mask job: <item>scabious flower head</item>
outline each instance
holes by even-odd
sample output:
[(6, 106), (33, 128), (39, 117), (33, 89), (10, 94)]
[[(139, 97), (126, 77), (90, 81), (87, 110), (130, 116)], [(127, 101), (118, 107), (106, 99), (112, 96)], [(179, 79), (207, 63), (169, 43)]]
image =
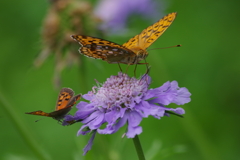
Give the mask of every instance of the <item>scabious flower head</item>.
[[(82, 96), (82, 97), (90, 102), (81, 101), (77, 106), (78, 110), (74, 116), (66, 116), (64, 124), (66, 124), (70, 121), (81, 121), (83, 125), (78, 132), (77, 135), (84, 135), (92, 131), (93, 133), (91, 139), (88, 144), (84, 149), (84, 155), (90, 150), (96, 131), (100, 134), (112, 134), (119, 130), (123, 125), (127, 124), (127, 132), (124, 134), (129, 138), (133, 138), (142, 132), (142, 127), (138, 126), (144, 117), (152, 116), (159, 119), (164, 116), (168, 116), (170, 111), (180, 115), (186, 112), (181, 108), (167, 108), (166, 105), (173, 103), (180, 105), (190, 102), (190, 92), (185, 88), (179, 88), (177, 81), (167, 82), (160, 87), (153, 89), (148, 89), (152, 79), (146, 74), (139, 79), (132, 77), (130, 77), (126, 74), (119, 72), (117, 76), (112, 76), (106, 80), (104, 84), (93, 87), (93, 90)], [(104, 124), (106, 124), (105, 128), (99, 128)]]

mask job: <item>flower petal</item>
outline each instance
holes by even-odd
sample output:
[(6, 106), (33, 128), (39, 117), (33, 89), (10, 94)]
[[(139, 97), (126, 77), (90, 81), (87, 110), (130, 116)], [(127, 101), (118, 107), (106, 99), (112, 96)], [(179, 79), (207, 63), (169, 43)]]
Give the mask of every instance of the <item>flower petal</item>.
[(128, 118), (128, 124), (132, 126), (134, 126), (134, 127), (139, 125), (142, 119), (142, 117), (138, 112), (134, 111), (130, 111), (129, 113), (126, 113), (126, 115)]
[(133, 138), (137, 135), (141, 134), (142, 132), (142, 127), (138, 126), (134, 127), (130, 125), (128, 125), (128, 130), (126, 134), (127, 137), (129, 138)]
[(82, 99), (83, 98), (90, 101), (92, 100), (94, 96), (92, 95), (94, 95), (92, 91), (90, 91), (86, 94), (82, 95)]
[(99, 111), (96, 111), (94, 112), (88, 117), (83, 120), (82, 119), (82, 123), (87, 123), (89, 128), (92, 130), (97, 129), (105, 122), (104, 119), (105, 115), (104, 113)]
[(87, 104), (89, 103), (82, 101), (77, 105), (78, 110), (75, 114), (75, 117), (79, 119), (83, 119), (87, 117), (97, 109), (94, 108), (96, 107), (91, 104)]
[(177, 95), (173, 101), (172, 103), (174, 103), (178, 105), (182, 105), (191, 101), (191, 97), (190, 99), (191, 94), (188, 90), (187, 88), (183, 87), (179, 89), (177, 93)]
[(90, 149), (91, 151), (91, 149), (93, 142), (94, 139), (96, 134), (96, 130), (95, 129), (92, 133), (92, 135), (86, 146), (84, 147), (83, 151), (84, 151), (83, 155), (87, 155), (86, 154)]
[(123, 116), (125, 112), (126, 108), (115, 107), (114, 109), (109, 112), (108, 111), (105, 115), (105, 118), (108, 123), (115, 123), (116, 122), (118, 118), (123, 117)]
[(85, 135), (90, 132), (90, 128), (89, 130), (87, 125), (85, 125), (81, 126), (81, 127), (77, 133), (77, 135), (78, 137), (81, 133), (81, 135)]
[(116, 124), (108, 124), (106, 128), (104, 129), (98, 129), (98, 133), (103, 134), (112, 134), (119, 130), (119, 128), (123, 127), (122, 126), (126, 124), (127, 120), (127, 116), (126, 116), (122, 117), (122, 118), (118, 120)]
[(176, 96), (175, 94), (169, 93), (163, 93), (162, 95), (158, 95), (158, 97), (154, 99), (150, 100), (149, 99), (149, 103), (153, 104), (154, 103), (162, 104), (165, 105), (169, 105), (171, 102), (172, 104), (172, 102)]
[(165, 108), (165, 110), (172, 111), (176, 113), (181, 115), (184, 114), (185, 114), (185, 110), (184, 109), (179, 107), (180, 108), (173, 109), (175, 108)]

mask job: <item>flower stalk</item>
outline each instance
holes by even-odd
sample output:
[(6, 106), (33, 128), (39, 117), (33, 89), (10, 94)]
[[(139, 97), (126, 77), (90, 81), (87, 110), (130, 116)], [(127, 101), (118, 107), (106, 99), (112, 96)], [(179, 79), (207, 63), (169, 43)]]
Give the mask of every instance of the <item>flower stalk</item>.
[(140, 160), (145, 160), (145, 158), (142, 148), (138, 135), (136, 135), (133, 139), (134, 145), (137, 152), (138, 158)]

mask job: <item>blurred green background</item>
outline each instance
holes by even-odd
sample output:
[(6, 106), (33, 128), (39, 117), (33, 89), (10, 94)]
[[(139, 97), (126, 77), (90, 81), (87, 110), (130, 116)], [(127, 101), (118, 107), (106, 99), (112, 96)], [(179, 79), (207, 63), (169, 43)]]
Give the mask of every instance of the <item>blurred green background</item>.
[[(240, 89), (239, 85), (240, 71), (240, 56), (239, 52), (240, 32), (239, 10), (240, 2), (236, 0), (212, 0), (206, 1), (172, 0), (164, 13), (178, 11), (178, 16), (172, 25), (150, 48), (164, 47), (179, 44), (183, 47), (150, 51), (147, 61), (151, 64), (152, 87), (157, 87), (169, 80), (177, 80), (180, 87), (187, 87), (192, 94), (192, 101), (186, 105), (182, 106), (186, 112), (183, 118), (173, 116), (169, 117), (164, 117), (160, 120), (151, 117), (142, 120), (143, 133), (139, 136), (145, 153), (149, 159), (180, 160), (192, 159), (199, 160), (234, 160), (240, 158), (240, 133), (239, 124), (240, 120), (239, 105)], [(32, 63), (42, 49), (40, 35), (43, 20), (47, 12), (49, 5), (47, 1), (34, 1), (23, 0), (19, 1), (0, 1), (0, 43), (1, 47), (0, 62), (0, 124), (1, 128), (0, 137), (0, 159), (8, 160), (21, 159), (109, 159), (122, 160), (138, 159), (131, 139), (121, 138), (125, 128), (112, 135), (96, 135), (92, 149), (86, 156), (82, 156), (82, 150), (91, 136), (82, 136), (76, 137), (80, 124), (64, 127), (60, 125), (54, 120), (47, 118), (36, 123), (34, 121), (42, 117), (27, 115), (23, 113), (38, 110), (49, 112), (54, 109), (59, 90), (54, 87), (53, 78), (55, 60), (52, 54), (41, 67), (36, 69)], [(104, 62), (100, 60), (95, 60), (79, 55), (79, 59), (85, 62), (84, 72), (80, 66), (74, 65), (69, 68), (64, 69), (61, 75), (61, 87), (70, 87), (77, 93), (86, 93), (95, 83), (95, 78), (101, 83), (112, 74), (116, 74), (119, 70), (117, 65)], [(139, 18), (129, 26), (135, 31), (123, 38), (114, 36), (108, 36), (103, 38), (122, 44), (152, 23)], [(138, 75), (144, 73), (145, 65), (138, 67)], [(76, 110), (75, 108), (71, 111), (72, 115)], [(73, 41), (78, 49), (78, 44)], [(169, 107), (178, 107), (172, 105)]]

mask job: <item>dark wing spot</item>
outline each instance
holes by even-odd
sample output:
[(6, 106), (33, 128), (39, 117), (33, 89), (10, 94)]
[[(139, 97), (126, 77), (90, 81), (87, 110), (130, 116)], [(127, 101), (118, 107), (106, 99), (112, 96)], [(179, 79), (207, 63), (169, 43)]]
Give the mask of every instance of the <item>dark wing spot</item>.
[(98, 46), (94, 43), (92, 43), (90, 47), (91, 52), (92, 51), (95, 51), (97, 47)]
[(97, 43), (104, 45), (104, 43), (100, 41), (100, 42)]

